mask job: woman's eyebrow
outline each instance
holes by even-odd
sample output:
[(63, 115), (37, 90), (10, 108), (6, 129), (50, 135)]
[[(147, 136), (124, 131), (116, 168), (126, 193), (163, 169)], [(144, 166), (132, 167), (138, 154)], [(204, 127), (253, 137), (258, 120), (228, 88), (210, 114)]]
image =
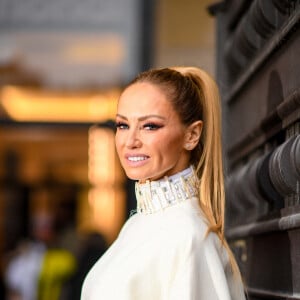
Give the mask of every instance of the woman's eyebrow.
[[(148, 115), (142, 116), (138, 118), (139, 121), (143, 121), (150, 118), (158, 118), (164, 120), (166, 120), (166, 118), (162, 116), (154, 114), (152, 114)], [(116, 118), (117, 117), (127, 120), (128, 120), (128, 118), (120, 114), (116, 114)]]
[(158, 118), (163, 120), (167, 119), (165, 117), (158, 115), (153, 114), (144, 116), (138, 118), (138, 120), (143, 121), (150, 118)]
[(120, 114), (116, 114), (116, 117), (122, 118), (123, 119), (128, 120), (127, 117), (124, 116)]

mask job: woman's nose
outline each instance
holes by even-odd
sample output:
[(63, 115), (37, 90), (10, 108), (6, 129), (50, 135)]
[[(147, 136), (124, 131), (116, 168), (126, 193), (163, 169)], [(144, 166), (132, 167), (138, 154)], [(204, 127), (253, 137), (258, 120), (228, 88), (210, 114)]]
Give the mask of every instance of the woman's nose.
[(131, 129), (133, 130), (129, 130), (126, 140), (126, 145), (127, 147), (132, 149), (133, 148), (137, 148), (141, 146), (142, 144), (142, 142), (139, 133), (137, 129)]

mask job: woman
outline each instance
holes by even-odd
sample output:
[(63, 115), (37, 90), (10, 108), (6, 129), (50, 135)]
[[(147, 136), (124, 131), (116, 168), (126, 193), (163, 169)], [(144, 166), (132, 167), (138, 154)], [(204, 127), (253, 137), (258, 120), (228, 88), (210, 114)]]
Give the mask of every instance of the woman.
[(155, 69), (142, 73), (125, 88), (119, 100), (116, 119), (116, 148), (122, 165), (128, 177), (136, 181), (137, 213), (130, 217), (120, 232), (119, 236), (110, 248), (95, 265), (86, 277), (82, 292), (82, 300), (113, 300), (160, 300), (165, 299), (194, 300), (240, 300), (245, 298), (238, 268), (224, 238), (224, 190), (221, 148), (220, 109), (217, 88), (213, 80), (202, 70), (192, 67), (173, 68)]

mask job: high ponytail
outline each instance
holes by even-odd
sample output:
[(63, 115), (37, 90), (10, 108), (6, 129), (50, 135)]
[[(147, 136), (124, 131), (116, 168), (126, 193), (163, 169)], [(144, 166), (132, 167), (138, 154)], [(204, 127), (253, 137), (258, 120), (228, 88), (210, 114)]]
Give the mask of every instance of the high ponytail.
[(220, 99), (217, 85), (213, 79), (205, 72), (199, 68), (191, 67), (179, 67), (173, 69), (192, 80), (198, 90), (200, 103), (198, 105), (202, 106), (202, 112), (203, 129), (199, 146), (203, 149), (196, 165), (195, 165), (197, 173), (200, 179), (200, 204), (206, 215), (210, 224), (210, 230), (216, 232), (223, 241), (224, 237), (224, 210), (225, 202), (224, 181), (222, 155), (221, 128), (221, 118)]
[(229, 257), (232, 268), (234, 274), (240, 276), (240, 272), (237, 264), (229, 246), (226, 241), (224, 233), (225, 205), (224, 172), (223, 168), (221, 126), (221, 110), (219, 90), (214, 80), (204, 71), (198, 68), (192, 67), (177, 67), (173, 69), (185, 76), (190, 78), (199, 90), (199, 98), (203, 113), (203, 129), (199, 147), (203, 148), (195, 170), (200, 180), (199, 193), (199, 203), (209, 222), (209, 230), (216, 233), (229, 253)]

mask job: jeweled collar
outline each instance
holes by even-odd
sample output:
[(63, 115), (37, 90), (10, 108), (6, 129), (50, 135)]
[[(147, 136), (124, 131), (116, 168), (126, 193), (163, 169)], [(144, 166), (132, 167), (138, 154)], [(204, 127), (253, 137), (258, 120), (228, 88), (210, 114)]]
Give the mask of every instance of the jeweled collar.
[(135, 186), (135, 190), (137, 201), (137, 213), (149, 214), (166, 209), (166, 208), (174, 205), (198, 195), (198, 178), (192, 166), (176, 174), (157, 181), (147, 181), (143, 184), (136, 182)]

